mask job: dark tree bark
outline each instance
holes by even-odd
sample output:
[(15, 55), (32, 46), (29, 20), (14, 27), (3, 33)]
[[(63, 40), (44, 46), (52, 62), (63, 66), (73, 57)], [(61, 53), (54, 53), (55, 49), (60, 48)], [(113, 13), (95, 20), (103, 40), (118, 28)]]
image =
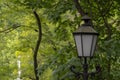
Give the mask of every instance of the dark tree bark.
[(34, 71), (36, 80), (39, 80), (38, 71), (37, 67), (38, 69), (38, 63), (37, 56), (40, 45), (42, 38), (42, 30), (40, 18), (36, 11), (33, 11), (33, 13), (36, 19), (38, 27), (38, 39), (36, 43), (36, 45), (34, 51), (33, 60), (34, 58)]
[[(83, 18), (84, 14), (85, 16), (87, 12), (84, 11), (78, 0), (74, 0), (75, 6), (77, 10)], [(90, 23), (93, 28), (93, 26), (92, 19), (91, 21), (90, 19)], [(90, 17), (92, 17), (92, 12), (91, 10)], [(89, 1), (88, 0), (88, 2), (89, 2)], [(79, 27), (79, 24), (78, 25)]]
[(74, 0), (75, 5), (78, 11), (81, 15), (82, 16), (86, 15), (85, 14), (85, 13), (80, 4), (78, 0)]

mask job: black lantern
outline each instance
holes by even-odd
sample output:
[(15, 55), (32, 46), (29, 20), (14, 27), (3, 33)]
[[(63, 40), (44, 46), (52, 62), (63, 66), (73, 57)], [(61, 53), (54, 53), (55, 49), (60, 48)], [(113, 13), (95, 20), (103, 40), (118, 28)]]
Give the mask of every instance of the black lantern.
[(92, 57), (94, 53), (95, 48), (98, 35), (98, 34), (92, 27), (90, 22), (91, 18), (86, 15), (84, 17), (83, 15), (82, 21), (83, 19), (85, 23), (74, 32), (73, 33), (74, 38), (75, 40), (78, 53), (78, 57)]
[(83, 77), (83, 80), (88, 80), (89, 75), (90, 76), (94, 76), (96, 74), (100, 73), (101, 69), (101, 68), (98, 64), (96, 67), (96, 71), (92, 72), (90, 72), (88, 71), (88, 67), (87, 58), (89, 57), (93, 57), (94, 52), (95, 50), (96, 42), (98, 37), (98, 33), (93, 29), (91, 23), (90, 24), (91, 18), (86, 15), (82, 17), (82, 21), (83, 19), (85, 23), (74, 32), (73, 33), (74, 38), (75, 40), (78, 53), (78, 57), (82, 58), (81, 57), (84, 59), (84, 63), (82, 64), (83, 66), (83, 72), (75, 72), (77, 71), (73, 69), (75, 69), (75, 66), (73, 65), (70, 67), (71, 71), (77, 75), (78, 77), (81, 76)]

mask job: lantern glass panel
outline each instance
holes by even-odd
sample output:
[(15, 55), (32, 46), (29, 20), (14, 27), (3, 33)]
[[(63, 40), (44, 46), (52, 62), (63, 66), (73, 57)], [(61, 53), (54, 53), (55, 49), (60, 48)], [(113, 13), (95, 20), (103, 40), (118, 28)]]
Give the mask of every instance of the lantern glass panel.
[(90, 55), (92, 45), (91, 47), (92, 43), (93, 36), (92, 35), (88, 35), (84, 34), (83, 36), (82, 34), (83, 46), (83, 56), (85, 56), (89, 57)]
[(83, 53), (82, 50), (82, 45), (81, 47), (82, 43), (81, 40), (82, 42), (81, 37), (81, 35), (76, 34), (75, 36), (74, 34), (74, 38), (75, 40), (78, 53), (78, 56), (83, 56), (82, 53)]
[(91, 55), (90, 56), (92, 57), (94, 53), (96, 46), (97, 38), (98, 36), (97, 35), (93, 35), (93, 40), (92, 44)]
[(74, 34), (74, 36), (75, 40), (78, 53), (78, 56), (81, 57), (92, 57), (95, 49), (97, 37), (97, 35), (93, 34)]

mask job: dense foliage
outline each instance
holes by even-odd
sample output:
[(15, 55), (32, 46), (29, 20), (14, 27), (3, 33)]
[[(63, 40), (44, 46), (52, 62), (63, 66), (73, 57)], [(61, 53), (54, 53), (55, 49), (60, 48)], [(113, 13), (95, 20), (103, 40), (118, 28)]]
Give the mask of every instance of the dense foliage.
[[(17, 60), (20, 59), (21, 63), (21, 74), (20, 78), (23, 80), (78, 80), (82, 80), (82, 77), (76, 77), (69, 69), (71, 65), (75, 65), (78, 71), (82, 71), (82, 65), (80, 64), (81, 60), (78, 59), (75, 44), (73, 39), (72, 32), (74, 31), (83, 23), (81, 20), (83, 13), (87, 12), (90, 17), (92, 18), (92, 22), (95, 29), (100, 34), (99, 36), (95, 57), (90, 62), (89, 71), (94, 71), (96, 65), (101, 65), (102, 71), (100, 74), (95, 76), (95, 80), (119, 80), (120, 78), (120, 41), (120, 9), (120, 1), (118, 0), (62, 0), (0, 0), (0, 50), (1, 48), (0, 55), (0, 80), (15, 80), (18, 76), (18, 69)], [(80, 8), (76, 8), (76, 1), (79, 1)], [(90, 80), (94, 80), (91, 78), (90, 76)], [(79, 9), (82, 8), (82, 10)]]

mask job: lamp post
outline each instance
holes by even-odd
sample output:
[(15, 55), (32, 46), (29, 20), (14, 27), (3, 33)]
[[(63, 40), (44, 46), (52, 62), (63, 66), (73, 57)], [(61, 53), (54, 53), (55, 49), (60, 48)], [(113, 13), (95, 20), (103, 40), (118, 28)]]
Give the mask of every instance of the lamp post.
[(83, 80), (88, 80), (88, 77), (91, 76), (92, 76), (100, 72), (100, 67), (98, 66), (96, 66), (96, 71), (94, 72), (88, 72), (88, 67), (87, 58), (89, 58), (93, 57), (93, 55), (94, 53), (97, 40), (98, 34), (92, 27), (90, 23), (91, 18), (86, 15), (82, 17), (82, 20), (84, 20), (84, 24), (80, 27), (74, 32), (73, 33), (73, 34), (75, 41), (78, 53), (78, 57), (81, 58), (85, 59), (84, 60), (83, 67), (83, 72), (77, 72), (73, 69), (75, 69), (75, 66), (71, 66), (71, 68), (70, 68), (72, 72), (79, 76), (81, 75), (83, 78)]

